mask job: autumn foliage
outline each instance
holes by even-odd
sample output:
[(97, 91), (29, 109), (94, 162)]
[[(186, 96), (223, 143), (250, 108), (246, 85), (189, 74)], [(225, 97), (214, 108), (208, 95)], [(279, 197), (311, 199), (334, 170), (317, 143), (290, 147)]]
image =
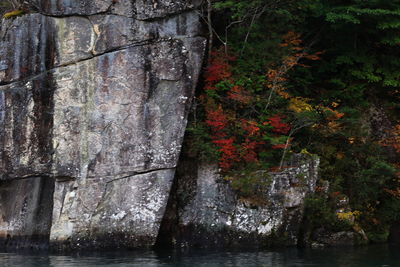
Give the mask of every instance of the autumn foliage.
[[(231, 177), (236, 183), (235, 190), (260, 181), (251, 181), (246, 177), (258, 170), (281, 171), (289, 153), (310, 153), (320, 156), (320, 177), (330, 183), (329, 189), (321, 184), (321, 196), (309, 205), (317, 211), (312, 219), (320, 219), (310, 231), (321, 228), (337, 227), (328, 213), (335, 212), (335, 207), (328, 203), (336, 197), (330, 192), (338, 192), (348, 197), (351, 208), (362, 213), (357, 219), (370, 239), (387, 237), (389, 225), (400, 220), (400, 166), (398, 158), (400, 154), (399, 54), (399, 28), (400, 4), (394, 1), (280, 1), (276, 10), (259, 0), (213, 1), (216, 21), (214, 46), (220, 45), (224, 48), (213, 50), (204, 78), (205, 87), (200, 100), (203, 135), (208, 144), (207, 149), (220, 164), (222, 175)], [(382, 110), (382, 120), (374, 115), (377, 109)]]
[(205, 109), (206, 120), (205, 121), (210, 130), (212, 142), (217, 148), (219, 155), (219, 165), (222, 170), (226, 172), (241, 164), (251, 163), (255, 164), (259, 163), (259, 153), (275, 149), (282, 149), (285, 144), (271, 144), (266, 141), (266, 136), (276, 136), (287, 135), (290, 130), (290, 126), (283, 121), (284, 117), (280, 115), (276, 114), (267, 118), (261, 118), (251, 113), (245, 116), (243, 115), (253, 108), (256, 95), (244, 86), (238, 84), (233, 76), (231, 63), (235, 61), (235, 57), (226, 54), (221, 50), (216, 50), (211, 53), (208, 66), (205, 72), (205, 92), (200, 98)]
[(384, 146), (390, 147), (394, 149), (397, 153), (400, 153), (400, 124), (397, 124), (387, 133), (388, 137), (383, 140), (381, 140), (381, 144)]
[[(243, 160), (247, 162), (253, 162), (257, 161), (257, 155), (255, 151), (262, 142), (250, 140), (250, 137), (256, 136), (260, 130), (255, 123), (241, 118), (239, 127), (243, 129), (243, 135), (238, 136), (232, 134), (232, 129), (237, 126), (235, 112), (231, 109), (225, 107), (225, 102), (216, 103), (216, 101), (205, 94), (201, 98), (205, 106), (206, 118), (206, 123), (211, 131), (212, 143), (216, 145), (220, 153), (219, 164), (222, 170), (226, 171), (232, 168), (233, 165)], [(214, 51), (211, 55), (208, 67), (205, 73), (205, 92), (218, 90), (216, 86), (218, 82), (224, 81), (232, 84), (231, 89), (223, 97), (228, 100), (244, 104), (249, 104), (251, 100), (251, 96), (241, 87), (233, 84), (230, 62), (235, 58), (227, 56), (222, 51)], [(244, 140), (239, 143), (238, 140)]]
[(279, 134), (288, 134), (290, 127), (287, 123), (282, 122), (282, 117), (279, 115), (275, 115), (271, 117), (270, 116), (268, 123), (269, 124), (273, 127), (272, 131)]
[(215, 90), (215, 84), (221, 81), (229, 79), (232, 75), (231, 70), (232, 66), (228, 63), (235, 58), (225, 55), (221, 50), (217, 50), (211, 52), (208, 65), (204, 76), (206, 84), (204, 90)]
[[(205, 113), (205, 123), (209, 130), (211, 142), (219, 154), (219, 165), (222, 171), (226, 172), (248, 166), (252, 164), (256, 166), (266, 164), (272, 167), (282, 164), (282, 160), (287, 150), (291, 148), (295, 131), (309, 122), (296, 119), (297, 114), (302, 114), (306, 112), (327, 113), (327, 123), (340, 125), (337, 121), (344, 115), (333, 108), (310, 104), (310, 99), (292, 95), (286, 87), (288, 74), (290, 70), (296, 67), (308, 67), (304, 62), (311, 62), (320, 59), (321, 52), (309, 54), (303, 45), (299, 34), (290, 31), (282, 39), (281, 48), (288, 51), (279, 63), (274, 63), (266, 67), (265, 73), (262, 78), (263, 88), (256, 90), (250, 82), (252, 78), (242, 77), (235, 72), (237, 57), (224, 49), (217, 49), (211, 52), (207, 67), (204, 74), (204, 93), (199, 97)], [(277, 99), (280, 104), (276, 105)], [(295, 125), (290, 124), (295, 121)]]

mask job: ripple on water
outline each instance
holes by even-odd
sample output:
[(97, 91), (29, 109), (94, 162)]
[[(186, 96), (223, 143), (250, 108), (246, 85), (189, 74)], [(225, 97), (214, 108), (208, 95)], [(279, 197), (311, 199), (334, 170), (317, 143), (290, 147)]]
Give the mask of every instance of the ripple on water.
[(52, 266), (56, 267), (97, 266), (104, 266), (115, 267), (119, 266), (148, 267), (158, 266), (201, 267), (223, 266), (225, 267), (244, 266), (248, 267), (255, 266), (275, 266), (279, 267), (304, 266), (316, 266), (320, 267), (329, 266), (342, 267), (367, 266), (400, 266), (400, 247), (385, 245), (369, 246), (355, 248), (335, 248), (308, 250), (302, 250), (291, 248), (272, 251), (237, 251), (231, 252), (225, 251), (193, 250), (184, 252), (174, 251), (134, 251), (98, 253), (92, 253), (64, 255), (56, 255), (44, 253), (0, 253), (0, 266), (22, 266), (37, 267)]

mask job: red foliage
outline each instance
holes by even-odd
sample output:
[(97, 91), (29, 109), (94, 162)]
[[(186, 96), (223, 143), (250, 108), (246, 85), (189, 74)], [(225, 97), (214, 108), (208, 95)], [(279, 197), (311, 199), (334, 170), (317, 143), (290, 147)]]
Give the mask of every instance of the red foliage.
[(282, 122), (282, 118), (279, 114), (273, 116), (268, 119), (269, 120), (268, 124), (270, 124), (273, 128), (273, 130), (275, 133), (284, 134), (286, 135), (289, 131), (290, 129), (290, 125), (286, 123)]
[(249, 136), (253, 136), (259, 133), (260, 129), (257, 125), (257, 123), (253, 121), (248, 121), (244, 119), (242, 119), (241, 122), (241, 127), (246, 131)]
[(252, 98), (251, 97), (244, 89), (243, 87), (239, 86), (233, 86), (231, 90), (229, 91), (227, 96), (228, 98), (236, 101), (243, 104), (248, 104), (250, 103)]
[[(235, 81), (233, 69), (234, 58), (221, 48), (211, 52), (207, 67), (204, 73), (205, 91), (199, 98), (205, 109), (205, 122), (208, 127), (212, 142), (217, 148), (220, 153), (219, 165), (223, 171), (229, 171), (236, 163), (257, 162), (259, 156), (265, 155), (265, 149), (269, 149), (268, 153), (275, 154), (281, 153), (271, 149), (283, 149), (291, 144), (289, 139), (286, 144), (270, 145), (277, 142), (274, 140), (281, 140), (282, 135), (287, 135), (291, 129), (290, 125), (283, 121), (283, 116), (277, 114), (265, 120), (265, 116), (268, 104), (260, 113), (260, 104), (264, 107), (263, 101), (265, 94), (253, 89), (246, 83)], [(309, 54), (305, 51), (299, 34), (290, 31), (283, 39), (281, 46), (290, 53), (283, 58), (281, 63), (271, 65), (266, 74), (266, 88), (290, 102), (294, 98), (286, 90), (287, 75), (289, 70), (297, 66), (305, 66), (299, 61), (304, 60), (318, 60), (321, 53)], [(269, 125), (272, 127), (262, 127), (262, 125)], [(342, 114), (336, 113), (337, 118)], [(264, 140), (268, 140), (268, 146)]]
[[(264, 145), (266, 143), (263, 141), (259, 141), (257, 137), (260, 136), (260, 129), (255, 121), (250, 121), (243, 119), (241, 121), (241, 127), (246, 133), (245, 137), (246, 136), (245, 140), (241, 145), (241, 157), (244, 161), (249, 162), (256, 162), (258, 161), (257, 152), (259, 149), (260, 145)], [(254, 139), (256, 140), (251, 140)]]
[[(258, 162), (258, 153), (264, 149), (265, 142), (263, 141), (263, 137), (266, 133), (261, 130), (259, 121), (255, 118), (251, 120), (240, 117), (237, 112), (237, 107), (246, 108), (250, 106), (253, 100), (253, 96), (242, 86), (234, 85), (230, 64), (233, 58), (227, 55), (222, 51), (213, 51), (209, 60), (209, 64), (205, 72), (205, 91), (216, 90), (210, 94), (203, 94), (200, 98), (205, 108), (206, 118), (205, 122), (210, 129), (212, 142), (218, 149), (220, 153), (219, 164), (220, 168), (224, 171), (229, 171), (236, 164), (240, 162)], [(275, 135), (288, 133), (290, 129), (289, 125), (283, 122), (281, 115), (275, 115), (268, 119), (266, 123), (272, 126), (272, 131)], [(228, 86), (223, 88), (230, 88), (230, 91), (218, 90), (216, 86), (221, 81), (227, 82)], [(272, 146), (273, 149), (281, 149), (286, 146), (282, 144)], [(231, 100), (235, 101), (235, 107), (230, 107)]]
[(229, 63), (230, 60), (233, 60), (233, 58), (228, 56), (222, 51), (217, 50), (212, 52), (210, 57), (208, 66), (205, 72), (205, 84), (206, 82), (205, 89), (208, 90), (215, 90), (214, 86), (217, 82), (228, 79), (232, 76), (231, 70), (231, 66)]
[(235, 137), (228, 138), (226, 133), (224, 131), (227, 126), (229, 121), (227, 117), (224, 113), (223, 109), (220, 104), (217, 109), (213, 110), (210, 108), (206, 109), (206, 113), (207, 117), (206, 123), (211, 129), (213, 136), (212, 135), (213, 143), (219, 148), (218, 150), (221, 154), (219, 161), (219, 166), (225, 171), (229, 170), (234, 162), (238, 161), (238, 156), (236, 147), (234, 145)]
[[(206, 107), (206, 124), (211, 128), (213, 143), (218, 147), (218, 151), (221, 153), (219, 161), (219, 166), (225, 171), (229, 170), (234, 162), (239, 160), (237, 149), (234, 144), (236, 138), (232, 137), (228, 138), (225, 131), (229, 123), (229, 120), (222, 107), (222, 105), (217, 106), (213, 104)], [(233, 58), (229, 57), (222, 51), (212, 51), (208, 66), (205, 72), (205, 90), (215, 90), (215, 84), (221, 81), (229, 79), (232, 75), (231, 71), (231, 67), (229, 63)]]
[(224, 130), (227, 125), (227, 117), (224, 113), (221, 105), (219, 105), (217, 109), (213, 110), (207, 109), (207, 118), (206, 122), (207, 124), (211, 129), (214, 134), (221, 135), (220, 131)]
[(380, 141), (380, 144), (383, 146), (392, 147), (398, 153), (400, 153), (400, 123), (396, 124), (391, 130), (387, 131), (388, 137)]
[(275, 144), (277, 145), (273, 145), (272, 148), (273, 149), (283, 149), (287, 146), (284, 144)]
[(262, 142), (252, 141), (248, 139), (246, 139), (246, 141), (241, 145), (242, 151), (242, 158), (247, 162), (257, 162), (258, 160), (256, 151), (258, 146), (264, 142)]
[(238, 158), (237, 150), (234, 144), (235, 139), (233, 137), (226, 139), (214, 140), (213, 143), (217, 145), (219, 148), (220, 153), (221, 151), (221, 156), (219, 162), (219, 166), (225, 171), (229, 170), (231, 168), (232, 164), (238, 161), (239, 161), (239, 156)]

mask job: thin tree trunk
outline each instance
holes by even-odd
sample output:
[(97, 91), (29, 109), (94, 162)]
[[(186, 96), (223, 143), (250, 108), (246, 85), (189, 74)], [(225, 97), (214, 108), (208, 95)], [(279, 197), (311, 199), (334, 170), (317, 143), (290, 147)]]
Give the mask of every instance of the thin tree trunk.
[(209, 56), (211, 55), (213, 44), (213, 39), (214, 37), (212, 23), (212, 0), (207, 0), (207, 16), (209, 36), (208, 45), (208, 50)]
[(293, 132), (290, 132), (290, 133), (286, 141), (285, 146), (281, 159), (279, 167), (279, 170), (281, 170), (283, 166), (284, 161), (287, 151), (290, 141), (291, 135), (292, 137)]

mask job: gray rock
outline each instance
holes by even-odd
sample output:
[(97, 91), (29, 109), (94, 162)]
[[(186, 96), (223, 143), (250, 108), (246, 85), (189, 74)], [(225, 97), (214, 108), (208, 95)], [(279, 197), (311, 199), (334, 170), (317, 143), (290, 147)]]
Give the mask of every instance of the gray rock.
[(51, 224), (52, 202), (52, 196), (54, 188), (54, 180), (44, 177), (35, 177), (29, 179), (6, 181), (1, 182), (0, 193), (0, 249), (6, 249), (10, 248), (15, 249), (44, 249), (48, 247), (49, 243), (50, 228)]
[[(186, 67), (192, 64), (183, 52), (184, 42), (177, 40), (162, 41), (157, 44), (130, 47), (124, 50), (113, 52), (73, 65), (55, 70), (54, 77), (57, 82), (54, 98), (54, 128), (52, 142), (55, 149), (53, 157), (53, 174), (57, 176), (84, 177), (111, 177), (128, 176), (136, 173), (150, 170), (175, 167), (179, 153), (186, 122), (186, 110), (193, 91), (186, 89), (194, 87), (193, 78), (197, 76), (197, 72)], [(197, 44), (201, 46), (203, 40), (199, 38)]]
[(85, 59), (92, 57), (92, 51), (94, 47), (95, 35), (93, 27), (88, 19), (81, 17), (51, 18), (38, 14), (29, 14), (12, 20), (4, 20), (1, 26), (0, 39), (0, 82), (4, 84), (16, 81), (20, 81), (26, 78), (31, 78), (36, 75), (42, 74), (48, 70), (58, 66), (72, 64)]
[(52, 20), (37, 14), (32, 14), (10, 20), (3, 19), (1, 26), (0, 36), (1, 40), (0, 45), (0, 83), (3, 84), (19, 80), (23, 78), (42, 73), (53, 66), (55, 57), (53, 48), (54, 44), (53, 31), (47, 29), (52, 28), (51, 21)]
[(140, 20), (147, 20), (165, 17), (185, 12), (184, 11), (193, 9), (199, 6), (202, 2), (201, 0), (154, 0), (150, 1), (146, 0), (28, 0), (27, 2), (29, 3), (41, 13), (43, 14), (55, 16), (80, 15), (89, 15), (110, 13), (122, 16), (134, 18)]
[[(154, 245), (167, 203), (183, 139), (189, 109), (201, 67), (206, 38), (201, 37), (198, 13), (189, 10), (195, 7), (194, 3), (183, 1), (158, 1), (154, 2), (98, 0), (94, 1), (59, 1), (31, 0), (41, 14), (31, 14), (2, 22), (0, 34), (0, 179), (6, 184), (16, 181), (37, 183), (40, 179), (50, 179), (55, 187), (53, 195), (51, 191), (45, 200), (53, 199), (52, 225), (46, 223), (46, 230), (38, 232), (42, 239), (49, 240), (53, 246), (65, 248), (98, 247), (141, 247)], [(7, 214), (5, 221), (0, 222), (0, 229), (5, 229), (1, 235), (32, 236), (30, 231), (9, 229), (9, 223), (16, 219), (24, 225), (39, 223), (28, 219), (34, 208), (25, 211), (29, 216), (20, 216), (19, 210), (8, 212), (8, 206), (2, 205), (0, 214)], [(16, 198), (22, 197), (17, 185), (8, 188), (7, 194), (16, 194)]]
[(107, 12), (112, 6), (115, 1), (111, 0), (56, 0), (28, 0), (27, 2), (35, 8), (41, 13), (48, 15), (57, 16), (82, 15), (89, 15)]
[(336, 246), (354, 246), (357, 242), (357, 234), (351, 231), (343, 231), (339, 232), (331, 233), (321, 235), (317, 238), (316, 242), (314, 242), (312, 246), (315, 247), (315, 244), (320, 244), (318, 245), (322, 247), (327, 246), (327, 247)]
[(193, 12), (186, 12), (170, 17), (164, 18), (154, 21), (145, 21), (133, 20), (124, 16), (110, 15), (96, 15), (89, 17), (93, 25), (94, 30), (97, 36), (93, 53), (99, 54), (131, 44), (147, 42), (151, 42), (160, 38), (172, 38), (176, 39), (181, 37), (183, 38), (201, 36), (201, 30), (199, 16)]
[(53, 225), (52, 224), (50, 241), (59, 247), (76, 248), (143, 247), (154, 245), (165, 209), (174, 175), (174, 168), (110, 180), (102, 178), (96, 179), (61, 181), (56, 181), (54, 200)]
[(132, 3), (136, 14), (136, 18), (140, 20), (152, 19), (161, 17), (165, 17), (169, 15), (177, 13), (181, 13), (186, 10), (188, 10), (199, 7), (203, 0), (157, 0), (153, 1), (141, 0), (137, 0)]
[[(304, 202), (306, 195), (314, 192), (318, 175), (319, 160), (302, 156), (297, 156), (297, 162), (288, 166), (294, 166), (277, 173), (265, 173), (264, 177), (270, 181), (261, 200), (254, 201), (242, 198), (232, 190), (229, 183), (218, 174), (218, 167), (214, 164), (196, 164), (189, 162), (184, 163), (179, 168), (175, 201), (175, 214), (168, 214), (162, 230), (165, 239), (176, 240), (176, 246), (194, 246), (209, 247), (218, 246), (222, 247), (231, 246), (262, 246), (270, 242), (280, 241), (286, 245), (296, 245), (304, 208)], [(178, 221), (178, 228), (174, 229), (173, 224)]]
[(11, 82), (18, 81), (38, 75), (56, 67), (69, 65), (112, 51), (124, 49), (130, 46), (138, 46), (151, 43), (170, 38), (183, 41), (191, 37), (197, 37), (201, 35), (199, 16), (193, 12), (187, 12), (155, 21), (140, 21), (127, 17), (112, 15), (97, 15), (85, 17), (74, 16), (61, 18), (49, 17), (38, 14), (30, 14), (10, 20), (3, 20), (0, 30), (0, 84), (6, 84)]
[[(92, 179), (103, 178), (103, 182), (118, 179), (126, 179), (135, 176), (126, 194), (138, 196), (124, 205), (120, 203), (106, 203), (103, 208), (107, 207), (106, 218), (115, 213), (132, 215), (130, 211), (137, 200), (142, 199), (149, 194), (148, 190), (136, 190), (134, 184), (143, 179), (146, 185), (151, 182), (143, 173), (167, 169), (167, 173), (160, 171), (156, 190), (161, 190), (159, 194), (151, 195), (160, 206), (154, 209), (151, 202), (140, 204), (147, 214), (147, 217), (129, 217), (128, 223), (119, 226), (111, 234), (124, 233), (127, 240), (146, 237), (142, 242), (129, 242), (118, 236), (120, 243), (128, 246), (151, 245), (158, 233), (157, 229), (167, 202), (174, 172), (179, 154), (186, 123), (187, 110), (194, 87), (193, 78), (198, 76), (197, 71), (187, 68), (195, 63), (201, 62), (200, 57), (204, 43), (202, 39), (195, 39), (187, 42), (191, 51), (198, 51), (197, 62), (192, 62), (183, 48), (184, 44), (181, 40), (163, 41), (158, 44), (133, 47), (124, 50), (106, 54), (91, 60), (56, 70), (54, 76), (58, 82), (54, 98), (55, 107), (54, 115), (53, 146), (55, 147), (52, 170), (55, 177), (72, 177), (80, 179), (90, 179), (84, 183), (97, 193), (97, 182), (91, 185)], [(64, 225), (75, 224), (76, 219), (67, 213), (63, 220), (53, 216), (52, 241), (65, 240), (59, 237)], [(104, 236), (115, 226), (106, 223), (108, 219), (102, 218), (99, 223), (89, 222), (100, 229), (89, 231), (92, 236)], [(124, 183), (117, 182), (113, 188), (114, 193), (126, 191)], [(86, 207), (85, 201), (78, 198), (70, 200)], [(78, 214), (93, 214), (96, 210), (90, 210)], [(83, 225), (78, 227), (77, 237), (81, 235)], [(54, 214), (62, 213), (55, 204)], [(70, 223), (64, 224), (65, 217)], [(105, 194), (113, 194), (106, 189)], [(57, 194), (54, 199), (59, 202)]]

